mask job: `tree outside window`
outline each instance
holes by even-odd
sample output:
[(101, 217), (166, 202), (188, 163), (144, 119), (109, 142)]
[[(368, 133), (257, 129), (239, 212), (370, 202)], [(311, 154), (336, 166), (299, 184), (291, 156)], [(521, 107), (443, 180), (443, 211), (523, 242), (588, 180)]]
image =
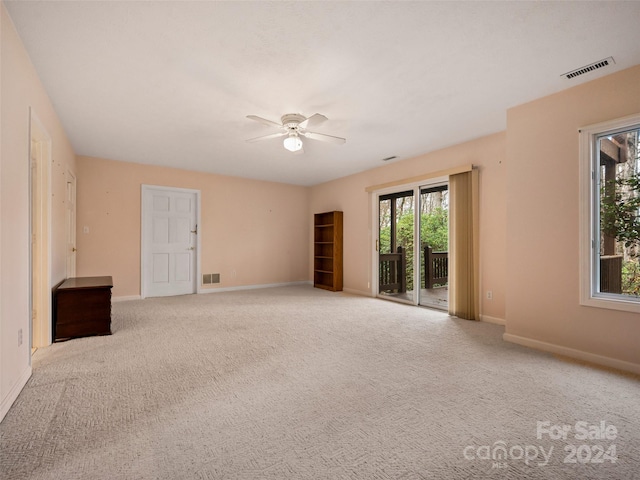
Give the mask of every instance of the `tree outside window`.
[(639, 156), (640, 146), (640, 127), (637, 126), (619, 133), (602, 135), (597, 138), (597, 148), (599, 160), (599, 258), (599, 293), (620, 294), (626, 296), (640, 297), (640, 160)]

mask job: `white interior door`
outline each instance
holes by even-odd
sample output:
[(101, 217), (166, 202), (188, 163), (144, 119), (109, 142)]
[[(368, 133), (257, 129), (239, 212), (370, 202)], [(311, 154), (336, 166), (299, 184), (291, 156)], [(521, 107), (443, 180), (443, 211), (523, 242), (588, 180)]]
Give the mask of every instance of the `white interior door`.
[(143, 234), (143, 297), (149, 297), (191, 294), (196, 292), (197, 224), (198, 191), (190, 190), (143, 186), (142, 230)]

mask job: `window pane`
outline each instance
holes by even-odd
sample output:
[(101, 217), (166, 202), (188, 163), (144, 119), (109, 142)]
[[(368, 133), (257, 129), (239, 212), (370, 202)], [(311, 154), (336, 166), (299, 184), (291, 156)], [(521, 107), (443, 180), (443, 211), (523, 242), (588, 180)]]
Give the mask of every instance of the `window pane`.
[(640, 206), (640, 178), (638, 153), (640, 126), (635, 127), (618, 133), (599, 136), (597, 140), (597, 149), (599, 161), (598, 178), (599, 215), (597, 239), (598, 243), (596, 263), (597, 273), (597, 293), (622, 296), (627, 299), (640, 299), (640, 220), (639, 216)]
[(412, 299), (414, 272), (413, 258), (414, 256), (414, 200), (413, 193), (396, 199), (396, 216), (397, 222), (396, 226), (397, 234), (397, 247), (401, 247), (405, 257), (404, 281), (406, 286), (407, 299)]
[(379, 293), (399, 299), (413, 301), (413, 268), (414, 204), (413, 191), (405, 191), (379, 197)]
[(385, 254), (391, 253), (391, 199), (387, 199), (385, 200), (380, 200), (379, 205), (379, 252)]
[(420, 256), (421, 287), (420, 304), (446, 310), (448, 306), (448, 266), (449, 262), (448, 249), (448, 211), (449, 198), (448, 185), (421, 189), (420, 204), (420, 235), (421, 247), (419, 252)]

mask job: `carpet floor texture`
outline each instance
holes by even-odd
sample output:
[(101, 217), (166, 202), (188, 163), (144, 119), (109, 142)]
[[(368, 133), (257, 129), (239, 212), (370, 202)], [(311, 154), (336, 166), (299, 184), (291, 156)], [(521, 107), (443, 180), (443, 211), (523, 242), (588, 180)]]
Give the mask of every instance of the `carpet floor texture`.
[(112, 336), (75, 339), (38, 350), (33, 359), (33, 375), (0, 426), (0, 477), (4, 479), (186, 479), (471, 479), (480, 478), (531, 479), (640, 479), (640, 378), (563, 359), (502, 341), (502, 326), (453, 318), (444, 313), (366, 297), (327, 292), (303, 285), (295, 286), (176, 297), (154, 298), (112, 304)]

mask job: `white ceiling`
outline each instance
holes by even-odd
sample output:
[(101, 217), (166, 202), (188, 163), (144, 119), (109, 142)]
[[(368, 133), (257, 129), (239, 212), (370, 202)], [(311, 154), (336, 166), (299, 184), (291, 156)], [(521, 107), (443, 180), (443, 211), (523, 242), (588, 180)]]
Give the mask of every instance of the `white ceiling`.
[[(506, 109), (640, 63), (640, 2), (425, 2), (367, 2), (71, 1), (5, 1), (8, 10), (77, 154), (303, 185), (312, 185), (382, 165), (384, 157), (407, 158), (506, 129)], [(278, 121), (284, 112), (308, 115), (318, 112), (330, 118), (315, 131), (348, 138), (342, 147), (306, 139), (304, 155), (294, 155), (283, 148), (281, 139), (249, 144), (244, 140), (277, 131), (246, 118), (250, 113)], [(560, 74), (613, 55), (616, 64), (569, 81)]]

